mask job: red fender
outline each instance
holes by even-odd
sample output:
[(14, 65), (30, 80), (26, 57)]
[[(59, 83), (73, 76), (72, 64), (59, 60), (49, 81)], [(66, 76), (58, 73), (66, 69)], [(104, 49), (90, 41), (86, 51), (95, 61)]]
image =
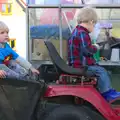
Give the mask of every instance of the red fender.
[(117, 116), (114, 111), (110, 105), (99, 93), (96, 89), (91, 86), (87, 86), (73, 85), (49, 85), (44, 97), (51, 97), (58, 96), (67, 95), (76, 96), (81, 98), (87, 101), (93, 105), (107, 120), (120, 120), (120, 116)]

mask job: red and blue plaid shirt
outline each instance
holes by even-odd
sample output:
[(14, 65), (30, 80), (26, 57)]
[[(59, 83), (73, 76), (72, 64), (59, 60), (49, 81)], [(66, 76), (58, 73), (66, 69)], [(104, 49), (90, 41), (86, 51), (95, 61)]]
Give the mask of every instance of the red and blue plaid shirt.
[(91, 40), (89, 35), (89, 31), (85, 28), (79, 25), (78, 25), (73, 31), (71, 36), (69, 40), (68, 41), (68, 59), (69, 65), (74, 67), (75, 68), (79, 68), (87, 65), (91, 66), (89, 65), (95, 65), (96, 63), (95, 58), (94, 60), (93, 54), (97, 52), (97, 48), (96, 47), (92, 45)]

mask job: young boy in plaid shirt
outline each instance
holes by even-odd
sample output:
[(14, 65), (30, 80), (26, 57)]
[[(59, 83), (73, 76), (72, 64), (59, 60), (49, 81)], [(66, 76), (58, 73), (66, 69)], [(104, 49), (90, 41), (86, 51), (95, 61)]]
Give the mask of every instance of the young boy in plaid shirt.
[(74, 29), (70, 38), (68, 42), (68, 59), (69, 65), (73, 66), (75, 68), (80, 68), (87, 65), (88, 67), (88, 71), (91, 75), (92, 76), (96, 76), (98, 80), (98, 89), (103, 97), (108, 101), (115, 99), (119, 97), (120, 97), (120, 92), (118, 92), (112, 88), (109, 76), (106, 70), (102, 67), (97, 64), (95, 58), (94, 60), (93, 54), (97, 52), (98, 48), (99, 49), (101, 48), (96, 44), (92, 45), (91, 40), (89, 34), (90, 33), (94, 30), (94, 27), (98, 19), (98, 17), (94, 9), (89, 7), (85, 7), (85, 8), (80, 9), (79, 13), (78, 11), (77, 20), (78, 24), (75, 29)]

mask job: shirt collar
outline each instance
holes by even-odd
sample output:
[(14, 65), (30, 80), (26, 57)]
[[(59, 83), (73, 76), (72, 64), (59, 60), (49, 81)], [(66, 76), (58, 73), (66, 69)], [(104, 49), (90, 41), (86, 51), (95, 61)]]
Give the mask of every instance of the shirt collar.
[(76, 28), (79, 29), (80, 29), (88, 33), (90, 33), (87, 28), (84, 27), (80, 25), (77, 25)]
[[(7, 43), (0, 43), (0, 48), (3, 48), (6, 46)], [(3, 47), (3, 46), (4, 46), (4, 47)]]

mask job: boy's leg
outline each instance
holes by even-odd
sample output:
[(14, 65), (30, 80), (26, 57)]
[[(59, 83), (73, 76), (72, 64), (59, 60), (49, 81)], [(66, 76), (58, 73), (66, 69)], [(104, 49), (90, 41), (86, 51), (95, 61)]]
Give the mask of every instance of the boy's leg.
[(8, 67), (14, 71), (22, 76), (24, 76), (28, 74), (28, 71), (14, 61), (12, 60), (11, 60), (8, 66)]
[(18, 73), (15, 72), (9, 68), (5, 65), (4, 64), (0, 64), (0, 70), (4, 70), (6, 73), (6, 77), (9, 78), (15, 78), (19, 79), (19, 77), (20, 77)]
[(99, 90), (105, 99), (109, 101), (110, 100), (116, 99), (116, 98), (120, 97), (120, 92), (115, 91), (117, 90), (112, 89), (111, 82), (110, 83), (110, 78), (107, 72), (103, 67), (97, 66), (89, 66), (88, 69), (88, 73), (91, 73), (91, 75), (96, 75), (96, 76), (98, 80), (98, 86), (97, 86)]
[(30, 80), (36, 80), (37, 78), (38, 77), (34, 74), (33, 74), (29, 71), (28, 71), (21, 66), (17, 63), (15, 61), (11, 60), (9, 66), (8, 67), (14, 71), (19, 74), (19, 79)]
[(97, 86), (99, 91), (102, 93), (103, 93), (111, 89), (112, 88), (110, 78), (107, 72), (103, 67), (97, 66), (89, 66), (88, 68), (88, 72), (92, 72), (92, 75), (97, 77), (98, 81), (98, 86)]

